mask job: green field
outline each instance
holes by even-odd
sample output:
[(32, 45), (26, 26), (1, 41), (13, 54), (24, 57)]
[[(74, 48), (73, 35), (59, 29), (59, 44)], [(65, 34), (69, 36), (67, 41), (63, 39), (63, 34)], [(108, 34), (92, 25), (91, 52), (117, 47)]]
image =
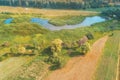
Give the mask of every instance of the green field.
[(84, 16), (65, 16), (61, 17), (57, 17), (50, 20), (49, 23), (54, 24), (52, 25), (58, 26), (71, 25), (78, 24), (82, 22), (85, 18)]
[(112, 36), (110, 36), (103, 51), (103, 54), (99, 62), (97, 67), (97, 71), (96, 72), (93, 80), (115, 80), (116, 78), (117, 65), (118, 61), (117, 63), (118, 59), (119, 52), (118, 54), (119, 51), (118, 51), (120, 47), (120, 36), (119, 38), (120, 34), (120, 31), (115, 31), (117, 32), (112, 32), (115, 34)]

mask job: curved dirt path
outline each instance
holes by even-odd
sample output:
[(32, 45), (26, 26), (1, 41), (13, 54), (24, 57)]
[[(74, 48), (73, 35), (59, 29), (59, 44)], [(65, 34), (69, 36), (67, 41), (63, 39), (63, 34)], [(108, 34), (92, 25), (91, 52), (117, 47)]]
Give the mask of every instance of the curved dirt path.
[(81, 56), (72, 58), (66, 65), (64, 68), (57, 70), (50, 74), (45, 80), (91, 80), (96, 69), (96, 66), (99, 59), (102, 53), (102, 49), (104, 48), (105, 42), (106, 42), (108, 37), (106, 36), (98, 40), (93, 44), (90, 52), (85, 56)]

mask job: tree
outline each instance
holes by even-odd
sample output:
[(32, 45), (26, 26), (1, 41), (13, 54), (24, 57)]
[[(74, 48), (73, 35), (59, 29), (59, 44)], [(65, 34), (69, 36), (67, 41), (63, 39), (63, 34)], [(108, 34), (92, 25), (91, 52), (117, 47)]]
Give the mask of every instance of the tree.
[(61, 52), (62, 46), (63, 41), (60, 39), (56, 39), (52, 41), (51, 47), (51, 51), (53, 54), (53, 55), (57, 56), (57, 53), (60, 52)]
[[(114, 6), (116, 2), (120, 2), (120, 0), (0, 0), (0, 5), (15, 6), (25, 6), (29, 7), (44, 8), (54, 8), (69, 9), (81, 9), (92, 8), (96, 8), (110, 6), (111, 4), (110, 3), (114, 4)], [(11, 3), (12, 1), (12, 5)]]
[(80, 53), (85, 54), (90, 50), (90, 44), (87, 42), (85, 43), (84, 44), (80, 46)]

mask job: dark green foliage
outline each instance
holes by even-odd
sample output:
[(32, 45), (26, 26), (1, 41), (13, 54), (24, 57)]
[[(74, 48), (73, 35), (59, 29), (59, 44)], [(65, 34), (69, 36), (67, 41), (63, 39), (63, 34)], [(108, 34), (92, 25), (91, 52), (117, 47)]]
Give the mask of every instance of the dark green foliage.
[(109, 18), (120, 20), (120, 14), (119, 16), (120, 12), (120, 9), (110, 9), (103, 11), (101, 14), (106, 17)]
[(89, 32), (89, 33), (86, 34), (86, 35), (89, 40), (94, 39), (94, 38), (93, 34)]
[(9, 56), (9, 54), (7, 53), (3, 54), (5, 55), (0, 56), (0, 62), (8, 58)]
[(52, 67), (51, 65), (50, 68), (52, 70), (58, 69), (64, 67), (64, 66), (66, 63), (65, 59), (61, 57), (58, 57), (50, 56), (47, 61), (47, 62), (52, 63)]
[(5, 14), (10, 15), (8, 14), (12, 14), (14, 13), (6, 12), (1, 12), (1, 14)]
[[(107, 1), (101, 0), (0, 0), (0, 5), (15, 6), (31, 7), (42, 8), (53, 8), (68, 9), (78, 9), (83, 8), (81, 9), (92, 8), (96, 8), (103, 7), (112, 6), (108, 3), (112, 3), (119, 2), (119, 0), (110, 0), (112, 1), (106, 0)], [(112, 5), (115, 6), (115, 5), (116, 4)]]
[(10, 54), (13, 55), (18, 55), (19, 54), (18, 51), (17, 47), (15, 46), (11, 48), (10, 49)]
[(85, 54), (90, 50), (90, 44), (87, 42), (85, 43), (82, 45), (81, 45), (79, 49), (80, 49), (80, 53)]

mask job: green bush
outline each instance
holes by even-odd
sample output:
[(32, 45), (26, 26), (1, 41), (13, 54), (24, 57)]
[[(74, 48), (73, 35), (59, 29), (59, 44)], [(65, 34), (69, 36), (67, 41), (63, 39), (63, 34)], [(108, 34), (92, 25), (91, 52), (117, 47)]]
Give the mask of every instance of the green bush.
[(89, 32), (89, 33), (86, 34), (86, 35), (89, 40), (94, 39), (94, 38), (93, 34)]
[(66, 63), (65, 59), (61, 57), (55, 57), (51, 56), (48, 58), (48, 62), (52, 64), (53, 65), (49, 68), (52, 70), (58, 69), (64, 67), (64, 66)]
[(0, 56), (0, 61), (2, 61), (8, 58), (8, 54), (4, 54), (6, 55)]
[(18, 50), (16, 46), (12, 47), (10, 49), (10, 54), (13, 55), (18, 55)]
[(90, 50), (90, 44), (87, 42), (85, 43), (84, 44), (80, 46), (80, 53), (85, 54)]
[(60, 52), (61, 52), (62, 46), (63, 41), (60, 39), (56, 39), (52, 41), (51, 50), (52, 54), (53, 53), (57, 52), (55, 53)]

